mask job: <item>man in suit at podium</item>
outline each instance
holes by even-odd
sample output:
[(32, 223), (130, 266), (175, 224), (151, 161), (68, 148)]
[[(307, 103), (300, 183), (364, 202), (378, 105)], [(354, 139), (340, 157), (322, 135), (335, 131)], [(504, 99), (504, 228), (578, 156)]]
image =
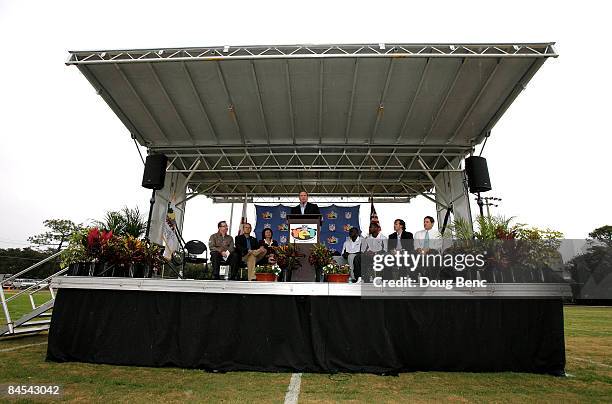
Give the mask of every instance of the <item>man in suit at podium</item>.
[(305, 191), (300, 191), (299, 198), (300, 204), (291, 208), (291, 214), (320, 214), (319, 208), (317, 204), (309, 203), (308, 200), (308, 193)]

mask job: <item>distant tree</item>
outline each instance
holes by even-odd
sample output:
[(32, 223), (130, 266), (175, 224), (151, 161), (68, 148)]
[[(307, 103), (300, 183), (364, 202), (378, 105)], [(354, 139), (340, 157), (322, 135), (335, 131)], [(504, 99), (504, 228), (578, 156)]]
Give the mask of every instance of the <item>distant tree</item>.
[(595, 229), (589, 233), (589, 237), (602, 243), (609, 247), (612, 247), (612, 226), (606, 225)]
[[(0, 274), (14, 274), (25, 269), (34, 264), (50, 256), (49, 252), (34, 250), (30, 248), (16, 249), (18, 248), (12, 248), (8, 249), (0, 249)], [(59, 268), (56, 261), (50, 261), (24, 274), (23, 277), (26, 278), (43, 279), (57, 271)]]
[(64, 219), (48, 219), (43, 222), (48, 231), (28, 238), (28, 241), (42, 249), (42, 248), (53, 249), (58, 253), (68, 241), (72, 233), (83, 227), (81, 224), (76, 224), (70, 220)]

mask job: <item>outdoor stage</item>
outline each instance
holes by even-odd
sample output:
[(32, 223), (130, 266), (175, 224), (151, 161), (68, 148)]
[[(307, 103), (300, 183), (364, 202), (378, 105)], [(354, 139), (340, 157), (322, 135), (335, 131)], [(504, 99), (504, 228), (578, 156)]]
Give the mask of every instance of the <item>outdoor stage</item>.
[(453, 371), (508, 371), (563, 374), (565, 365), (562, 297), (570, 294), (569, 286), (558, 284), (492, 284), (485, 288), (454, 290), (419, 288), (380, 292), (370, 285), (319, 283), (273, 283), (78, 277), (60, 277), (53, 281), (58, 290), (49, 336), (47, 359), (55, 361), (71, 361), (142, 366), (173, 366), (223, 371), (364, 372), (392, 374), (398, 372), (428, 370)]
[[(76, 66), (129, 131), (134, 141), (150, 153), (168, 156), (163, 188), (152, 195), (149, 241), (160, 244), (171, 204), (178, 231), (183, 230), (187, 202), (201, 194), (216, 203), (296, 203), (297, 195), (304, 190), (319, 204), (377, 202), (406, 203), (419, 196), (433, 202), (429, 215), (436, 216), (439, 227), (449, 218), (473, 224), (463, 160), (482, 151), (493, 128), (547, 59), (558, 57), (552, 43), (494, 44), (381, 44), (236, 46), (71, 52), (67, 64)], [(175, 366), (225, 371), (231, 370), (390, 373), (413, 370), (514, 371), (562, 374), (565, 362), (562, 297), (571, 294), (568, 285), (540, 284), (494, 284), (482, 289), (453, 290), (417, 288), (377, 294), (372, 286), (301, 283), (256, 283), (141, 279), (59, 277), (53, 280), (58, 290), (49, 337), (48, 358), (52, 360), (150, 366)], [(332, 226), (334, 216), (324, 218), (324, 226)]]

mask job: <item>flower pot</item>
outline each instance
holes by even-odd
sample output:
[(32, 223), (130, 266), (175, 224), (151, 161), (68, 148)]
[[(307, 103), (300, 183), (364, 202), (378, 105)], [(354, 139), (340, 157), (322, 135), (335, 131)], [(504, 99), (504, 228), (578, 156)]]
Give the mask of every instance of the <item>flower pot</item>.
[(93, 264), (93, 276), (100, 277), (108, 277), (111, 275), (112, 271), (112, 266), (104, 262), (97, 262)]
[(348, 283), (348, 281), (350, 274), (327, 274), (326, 276), (327, 282), (334, 283)]
[(147, 278), (151, 276), (151, 271), (150, 271), (148, 266), (142, 263), (134, 263), (136, 264), (131, 264), (129, 268), (129, 276), (133, 277), (134, 278)]
[(276, 281), (276, 275), (273, 273), (256, 273), (256, 281), (259, 281), (272, 282)]
[(87, 276), (89, 273), (89, 263), (79, 262), (75, 262), (77, 263), (72, 263), (69, 265), (69, 269), (67, 273), (68, 276)]
[(280, 279), (279, 280), (283, 282), (290, 282), (292, 277), (292, 273), (293, 271), (287, 268), (283, 268), (281, 271)]
[(115, 266), (112, 272), (112, 276), (115, 277), (128, 277), (129, 275), (129, 265), (125, 264), (120, 264)]
[(324, 275), (321, 266), (315, 266), (315, 282), (323, 282), (323, 279)]

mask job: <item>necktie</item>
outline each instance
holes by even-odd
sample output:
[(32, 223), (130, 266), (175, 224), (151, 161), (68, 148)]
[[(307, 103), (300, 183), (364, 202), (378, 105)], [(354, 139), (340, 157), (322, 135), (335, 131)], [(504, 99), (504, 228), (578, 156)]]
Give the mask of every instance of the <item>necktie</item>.
[(246, 240), (247, 250), (251, 250), (251, 248), (250, 237), (246, 236)]
[(402, 236), (398, 234), (397, 237), (396, 250), (402, 250), (401, 237)]
[(429, 247), (429, 234), (427, 229), (424, 239), (424, 245), (423, 245), (425, 249), (428, 249)]

